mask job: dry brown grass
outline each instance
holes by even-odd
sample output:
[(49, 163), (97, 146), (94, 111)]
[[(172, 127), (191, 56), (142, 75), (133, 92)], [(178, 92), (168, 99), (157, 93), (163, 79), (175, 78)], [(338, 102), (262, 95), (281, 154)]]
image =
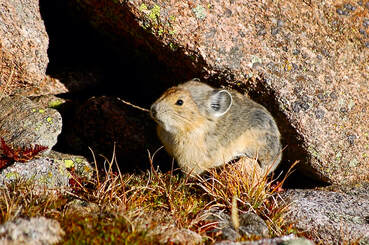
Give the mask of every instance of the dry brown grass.
[(234, 224), (237, 224), (237, 212), (244, 212), (252, 210), (263, 218), (269, 226), (271, 235), (275, 236), (288, 233), (283, 217), (286, 205), (282, 200), (278, 199), (278, 191), (284, 182), (277, 183), (262, 173), (251, 163), (242, 162), (231, 164), (217, 170), (210, 170), (207, 176), (199, 176), (193, 179), (174, 170), (164, 173), (153, 167), (155, 153), (148, 156), (151, 170), (140, 174), (129, 174), (120, 172), (114, 153), (111, 159), (104, 158), (103, 165), (103, 170), (99, 170), (97, 161), (94, 156), (96, 171), (95, 176), (90, 180), (75, 178), (75, 184), (71, 191), (63, 192), (54, 191), (35, 194), (32, 184), (28, 182), (19, 182), (8, 185), (0, 189), (0, 219), (2, 223), (20, 216), (25, 217), (44, 216), (58, 220), (67, 234), (62, 244), (88, 243), (99, 244), (110, 243), (143, 244), (174, 243), (178, 244), (200, 242), (210, 244), (220, 239), (220, 234), (208, 232), (218, 224), (205, 221), (214, 206), (224, 209), (233, 215)]
[[(270, 230), (271, 236), (276, 236), (288, 233), (283, 229), (288, 225), (284, 222), (283, 215), (286, 210), (288, 205), (278, 194), (284, 182), (290, 173), (292, 169), (297, 163), (293, 164), (288, 172), (281, 181), (276, 181), (272, 176), (268, 176), (268, 170), (261, 169), (256, 159), (242, 159), (236, 163), (227, 165), (219, 169), (212, 169), (206, 177), (198, 176), (199, 186), (211, 197), (231, 213), (233, 222), (237, 227), (237, 220), (238, 212), (246, 212), (251, 211), (262, 217), (266, 222)], [(237, 210), (234, 209), (236, 205)]]

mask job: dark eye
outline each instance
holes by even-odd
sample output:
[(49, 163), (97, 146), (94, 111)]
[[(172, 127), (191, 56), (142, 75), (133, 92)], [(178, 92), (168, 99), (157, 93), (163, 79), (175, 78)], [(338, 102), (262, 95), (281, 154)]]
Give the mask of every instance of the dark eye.
[(183, 100), (179, 99), (180, 100), (177, 100), (175, 104), (180, 106), (183, 105), (184, 101), (183, 103)]

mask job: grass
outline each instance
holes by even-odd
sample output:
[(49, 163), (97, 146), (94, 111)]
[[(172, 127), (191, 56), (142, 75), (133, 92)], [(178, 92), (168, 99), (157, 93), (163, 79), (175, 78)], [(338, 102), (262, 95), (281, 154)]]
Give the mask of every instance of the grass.
[[(149, 162), (152, 170), (139, 174), (128, 174), (120, 172), (114, 154), (111, 160), (105, 159), (103, 163), (103, 171), (97, 168), (98, 164), (95, 159), (96, 172), (94, 178), (87, 180), (75, 178), (74, 186), (70, 192), (60, 192), (56, 190), (35, 194), (31, 183), (20, 181), (9, 185), (0, 189), (0, 219), (1, 223), (20, 217), (44, 216), (58, 220), (66, 234), (61, 244), (146, 244), (169, 243), (178, 244), (196, 242), (211, 244), (221, 239), (220, 233), (213, 231), (217, 224), (206, 219), (214, 207), (220, 208), (232, 215), (233, 224), (237, 229), (238, 213), (247, 212), (254, 212), (264, 219), (268, 226), (271, 237), (278, 236), (293, 232), (292, 227), (284, 222), (283, 215), (287, 205), (278, 197), (278, 193), (284, 180), (277, 182), (253, 170), (247, 168), (250, 164), (243, 161), (225, 166), (217, 170), (212, 170), (204, 176), (190, 177), (174, 170), (164, 173), (153, 167), (154, 156), (149, 155)], [(244, 237), (240, 240), (250, 239)]]
[(219, 169), (213, 169), (209, 171), (209, 175), (205, 178), (199, 176), (199, 186), (211, 197), (218, 203), (223, 205), (224, 209), (228, 210), (231, 214), (234, 227), (237, 227), (239, 223), (238, 218), (238, 213), (251, 212), (255, 213), (264, 219), (269, 229), (270, 237), (285, 235), (291, 232), (290, 225), (283, 220), (283, 215), (289, 205), (277, 194), (284, 189), (281, 188), (291, 170), (297, 163), (293, 164), (285, 176), (281, 181), (277, 181), (267, 175), (268, 170), (262, 170), (259, 166), (258, 162), (254, 159), (241, 159), (236, 163), (227, 165)]

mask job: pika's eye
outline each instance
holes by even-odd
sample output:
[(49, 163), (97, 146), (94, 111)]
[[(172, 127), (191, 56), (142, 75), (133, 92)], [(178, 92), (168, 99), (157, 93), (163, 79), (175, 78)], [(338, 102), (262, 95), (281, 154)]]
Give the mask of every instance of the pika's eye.
[(177, 100), (175, 104), (180, 106), (183, 105), (184, 101), (183, 103), (183, 100), (179, 99), (180, 100)]

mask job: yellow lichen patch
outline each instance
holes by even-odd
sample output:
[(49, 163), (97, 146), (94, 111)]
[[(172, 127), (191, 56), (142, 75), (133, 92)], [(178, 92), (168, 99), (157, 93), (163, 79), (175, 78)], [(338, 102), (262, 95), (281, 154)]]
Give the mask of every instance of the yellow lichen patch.
[(157, 19), (158, 17), (159, 19), (160, 13), (160, 6), (156, 5), (153, 5), (155, 6), (151, 9), (149, 15), (148, 13), (149, 18), (153, 21)]
[(16, 172), (9, 172), (5, 175), (7, 179), (15, 179), (19, 178), (19, 174)]
[(48, 105), (50, 108), (56, 108), (60, 106), (62, 103), (63, 105), (63, 101), (58, 99), (56, 100), (50, 101)]
[(65, 160), (64, 161), (64, 166), (67, 168), (71, 168), (75, 166), (74, 163), (74, 161), (69, 159)]

